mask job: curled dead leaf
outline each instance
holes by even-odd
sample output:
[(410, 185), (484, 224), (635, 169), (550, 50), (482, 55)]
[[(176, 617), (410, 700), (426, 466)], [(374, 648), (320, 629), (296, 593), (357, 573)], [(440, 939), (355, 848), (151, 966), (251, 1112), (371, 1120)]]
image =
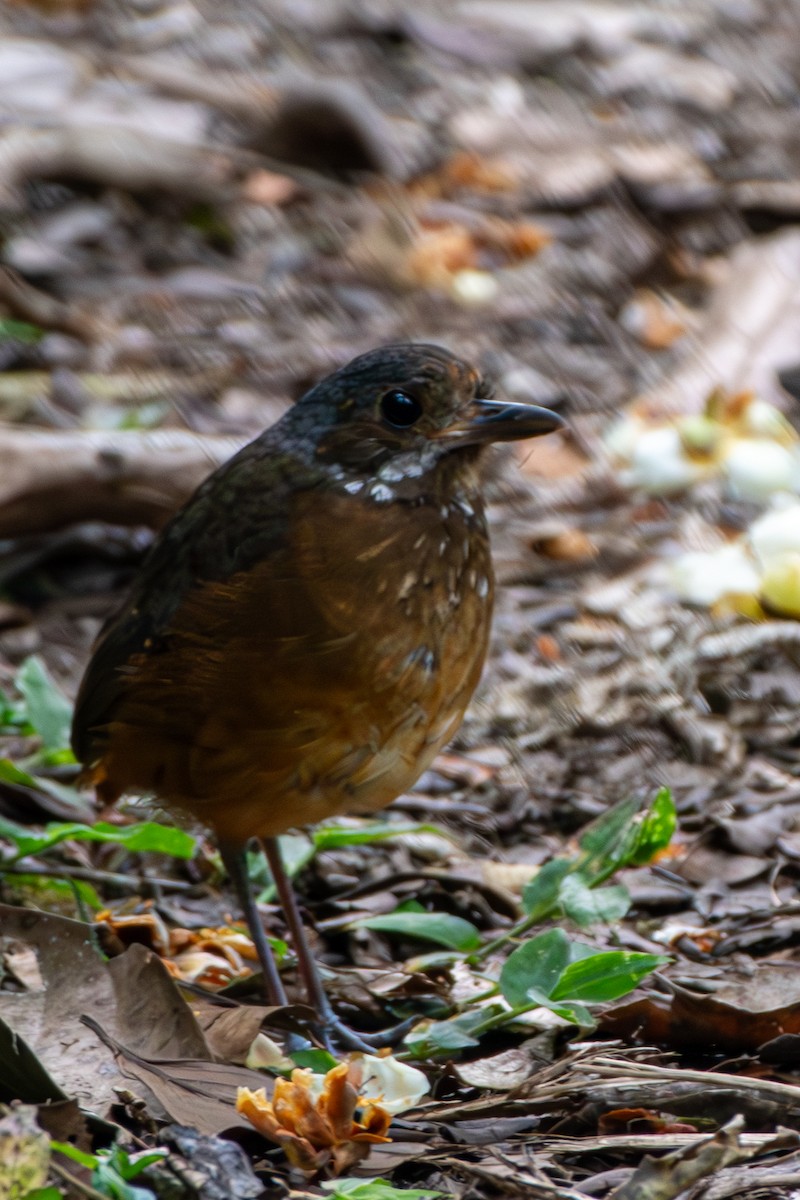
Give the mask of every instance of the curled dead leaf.
[(157, 953), (163, 960), (168, 971), (175, 978), (209, 987), (223, 987), (233, 980), (253, 973), (250, 964), (256, 961), (257, 955), (251, 939), (244, 931), (232, 927), (206, 928), (194, 931), (179, 927), (169, 930), (157, 912), (146, 901), (143, 911), (124, 914), (114, 913), (106, 909), (97, 914), (96, 920), (101, 921), (118, 936), (125, 945), (142, 942)]
[(499, 159), (485, 158), (473, 152), (461, 151), (453, 155), (444, 165), (440, 173), (440, 179), (443, 194), (447, 195), (458, 189), (465, 188), (476, 191), (491, 192), (503, 192), (515, 190), (519, 183), (519, 173), (510, 162)]

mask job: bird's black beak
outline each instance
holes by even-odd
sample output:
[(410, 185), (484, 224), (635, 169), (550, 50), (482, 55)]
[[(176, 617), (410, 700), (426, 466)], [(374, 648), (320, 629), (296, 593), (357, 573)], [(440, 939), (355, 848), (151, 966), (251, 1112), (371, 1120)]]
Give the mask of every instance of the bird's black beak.
[(489, 399), (474, 399), (462, 418), (451, 424), (436, 436), (449, 443), (454, 447), (485, 444), (525, 439), (553, 432), (564, 427), (566, 423), (559, 415), (548, 409), (533, 405)]

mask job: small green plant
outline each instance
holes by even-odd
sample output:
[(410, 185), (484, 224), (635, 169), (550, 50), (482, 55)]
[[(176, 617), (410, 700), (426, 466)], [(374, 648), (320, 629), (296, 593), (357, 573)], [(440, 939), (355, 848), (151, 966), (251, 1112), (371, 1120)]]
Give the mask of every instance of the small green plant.
[(52, 768), (75, 764), (75, 759), (69, 744), (71, 706), (38, 656), (31, 656), (22, 663), (14, 679), (14, 695), (10, 696), (0, 689), (0, 733), (39, 738), (40, 745), (34, 752), (16, 762), (0, 757), (0, 781), (42, 792), (66, 803), (77, 805), (79, 800), (76, 790), (42, 773)]
[[(647, 974), (670, 961), (667, 956), (598, 949), (569, 938), (562, 928), (553, 928), (520, 942), (531, 927), (553, 919), (568, 920), (582, 928), (598, 922), (610, 923), (623, 917), (631, 901), (625, 888), (619, 885), (602, 886), (618, 869), (645, 864), (669, 844), (677, 822), (671, 794), (663, 788), (646, 809), (637, 801), (624, 801), (598, 818), (579, 837), (577, 854), (555, 858), (544, 865), (522, 894), (523, 918), (502, 936), (484, 943), (476, 927), (451, 914), (425, 913), (413, 902), (400, 906), (394, 913), (360, 920), (355, 925), (430, 940), (450, 950), (417, 960), (418, 967), (462, 960), (486, 986), (463, 1011), (446, 1020), (431, 1022), (406, 1040), (414, 1057), (441, 1054), (476, 1045), (483, 1033), (515, 1021), (534, 1008), (544, 1007), (589, 1031), (596, 1023), (587, 1006), (616, 999), (632, 991)], [(489, 963), (510, 943), (517, 943), (499, 971)]]
[(133, 852), (159, 852), (183, 859), (190, 859), (195, 849), (195, 839), (183, 830), (153, 822), (142, 822), (128, 826), (118, 826), (102, 822), (91, 825), (74, 822), (51, 822), (38, 831), (0, 817), (0, 837), (12, 842), (15, 851), (4, 862), (8, 865), (28, 856), (41, 854), (66, 840), (86, 841), (120, 845)]
[(69, 749), (69, 741), (72, 707), (51, 676), (42, 660), (36, 655), (26, 658), (14, 677), (14, 688), (22, 700), (15, 701), (0, 690), (0, 731), (11, 730), (28, 735), (38, 735), (41, 740), (41, 750), (38, 755), (39, 762), (47, 764), (75, 761)]
[[(159, 1150), (131, 1153), (118, 1146), (92, 1154), (80, 1150), (68, 1143), (52, 1141), (51, 1150), (92, 1171), (91, 1186), (97, 1192), (111, 1200), (156, 1200), (154, 1192), (148, 1187), (136, 1186), (132, 1182), (149, 1166), (166, 1158), (165, 1151)], [(40, 1200), (50, 1200), (44, 1188), (45, 1194)]]
[(401, 904), (393, 913), (358, 919), (353, 924), (352, 928), (367, 928), (430, 941), (452, 950), (465, 953), (478, 949), (482, 941), (480, 933), (474, 924), (456, 915), (440, 912), (427, 912), (418, 902), (411, 900)]
[[(562, 1018), (589, 1031), (597, 1024), (586, 1005), (616, 999), (630, 992), (652, 971), (671, 960), (666, 956), (616, 950), (599, 950), (569, 938), (563, 930), (554, 927), (528, 940), (514, 950), (505, 961), (496, 984), (479, 998), (482, 1002), (447, 1020), (433, 1022), (412, 1034), (406, 1043), (414, 1057), (428, 1057), (478, 1045), (480, 1037), (491, 1030), (510, 1025), (535, 1008), (548, 1008)], [(494, 1003), (488, 998), (498, 996)]]
[(416, 1189), (402, 1189), (394, 1187), (388, 1180), (379, 1177), (374, 1179), (344, 1178), (322, 1182), (322, 1188), (330, 1193), (331, 1200), (434, 1200), (446, 1194), (440, 1191)]
[(630, 899), (626, 890), (618, 885), (602, 886), (610, 877), (623, 868), (644, 865), (669, 845), (676, 828), (676, 812), (670, 791), (664, 787), (658, 792), (649, 806), (643, 808), (639, 799), (626, 800), (614, 806), (589, 825), (578, 839), (578, 852), (571, 856), (559, 856), (544, 864), (535, 877), (523, 890), (521, 903), (526, 916), (503, 936), (487, 944), (470, 960), (474, 963), (486, 959), (509, 940), (518, 938), (534, 926), (550, 919), (567, 918), (582, 928), (601, 922), (611, 922), (621, 919), (629, 909)]
[(44, 330), (39, 326), (26, 322), (10, 318), (2, 318), (0, 322), (0, 341), (15, 341), (22, 344), (29, 345), (38, 343), (44, 335)]
[(536, 1006), (546, 1007), (568, 1020), (589, 1028), (595, 1024), (584, 1004), (606, 1002), (627, 994), (649, 973), (670, 961), (667, 956), (617, 950), (599, 951), (583, 943), (570, 940), (561, 928), (552, 928), (525, 942), (510, 954), (500, 973), (499, 986), (504, 998), (516, 1015)]
[[(39, 739), (40, 747), (18, 763), (0, 757), (0, 781), (40, 791), (72, 804), (78, 804), (77, 791), (39, 772), (75, 762), (69, 743), (72, 708), (39, 657), (31, 656), (23, 662), (14, 678), (14, 697), (0, 691), (0, 731)], [(196, 840), (184, 831), (154, 822), (143, 822), (123, 827), (101, 822), (91, 825), (80, 822), (51, 822), (42, 829), (34, 829), (0, 817), (0, 837), (12, 844), (12, 852), (0, 861), (0, 870), (28, 857), (43, 854), (66, 840), (116, 844), (136, 852), (156, 851), (183, 859), (192, 858)], [(96, 908), (96, 897), (92, 891), (84, 900)]]

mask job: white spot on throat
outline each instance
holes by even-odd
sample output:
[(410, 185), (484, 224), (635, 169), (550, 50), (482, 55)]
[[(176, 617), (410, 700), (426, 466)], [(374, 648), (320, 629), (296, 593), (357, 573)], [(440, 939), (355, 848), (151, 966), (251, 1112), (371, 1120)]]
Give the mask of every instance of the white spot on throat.
[(392, 501), (395, 497), (394, 490), (382, 483), (378, 483), (371, 486), (368, 493), (369, 498), (379, 503), (387, 503)]
[(421, 447), (417, 447), (404, 453), (396, 454), (379, 468), (377, 475), (380, 480), (389, 483), (396, 483), (406, 479), (414, 479), (422, 476), (433, 467), (439, 456), (439, 449), (434, 444), (430, 443)]
[(476, 592), (479, 598), (483, 599), (488, 595), (489, 589), (489, 582), (488, 577), (482, 576), (478, 581), (476, 588)]

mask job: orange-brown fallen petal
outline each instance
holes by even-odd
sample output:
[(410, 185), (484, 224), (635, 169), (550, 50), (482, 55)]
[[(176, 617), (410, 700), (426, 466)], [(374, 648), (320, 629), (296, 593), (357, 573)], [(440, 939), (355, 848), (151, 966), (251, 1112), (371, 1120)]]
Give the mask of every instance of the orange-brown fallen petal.
[(237, 1094), (236, 1111), (243, 1116), (261, 1133), (272, 1140), (277, 1140), (276, 1136), (280, 1127), (279, 1123), (276, 1118), (272, 1104), (267, 1098), (264, 1088), (254, 1091), (245, 1087), (240, 1087)]
[(342, 1063), (326, 1073), (324, 1090), (319, 1099), (319, 1108), (325, 1115), (337, 1142), (349, 1138), (358, 1101), (358, 1092), (357, 1088), (360, 1078), (351, 1081), (349, 1063)]

